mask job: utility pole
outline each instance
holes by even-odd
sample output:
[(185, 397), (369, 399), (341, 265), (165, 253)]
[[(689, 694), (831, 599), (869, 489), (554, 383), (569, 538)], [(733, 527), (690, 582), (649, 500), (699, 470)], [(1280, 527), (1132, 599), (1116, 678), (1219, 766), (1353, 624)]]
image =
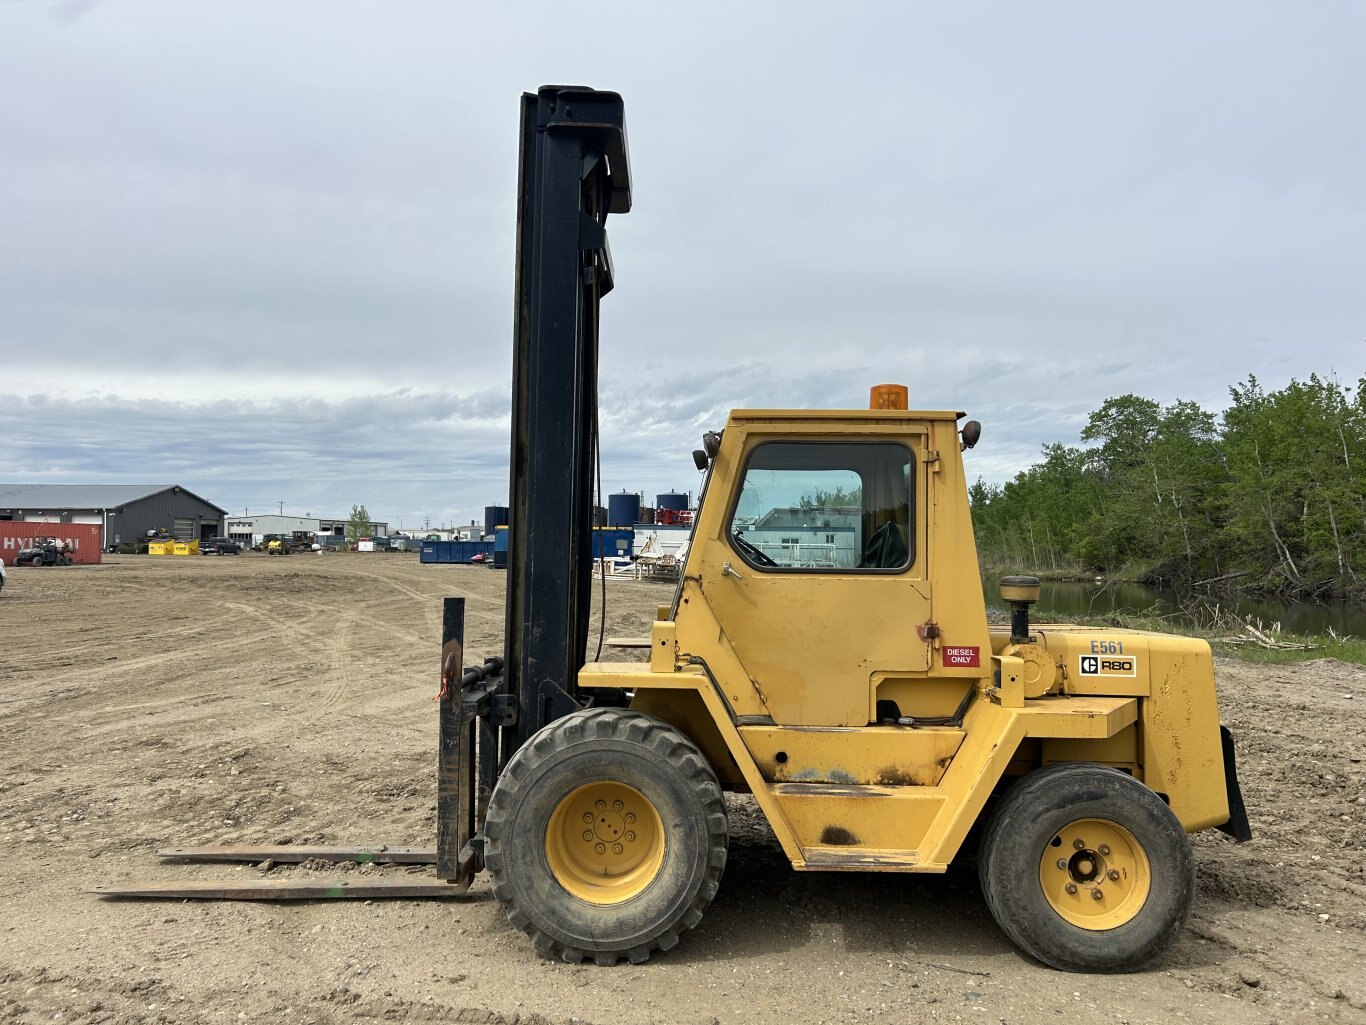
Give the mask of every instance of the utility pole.
[(280, 500), (279, 503), (280, 511), (280, 515), (283, 516), (283, 500)]

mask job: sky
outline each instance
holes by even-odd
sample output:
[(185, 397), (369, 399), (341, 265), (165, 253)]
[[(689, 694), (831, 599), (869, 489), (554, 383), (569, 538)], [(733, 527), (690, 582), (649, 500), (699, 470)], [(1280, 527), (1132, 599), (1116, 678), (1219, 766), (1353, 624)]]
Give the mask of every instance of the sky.
[(357, 503), (395, 527), (470, 522), (506, 499), (519, 94), (551, 82), (619, 91), (626, 110), (635, 208), (608, 221), (617, 285), (602, 306), (603, 491), (697, 490), (691, 450), (736, 407), (864, 408), (873, 383), (907, 383), (913, 408), (962, 410), (983, 423), (982, 443), (966, 456), (969, 479), (1008, 480), (1054, 441), (1075, 444), (1091, 410), (1125, 392), (1224, 409), (1228, 387), (1254, 374), (1270, 389), (1317, 371), (1353, 384), (1366, 372), (1366, 60), (1366, 5), (1355, 3), (863, 3), (513, 4), (137, 0), (0, 0), (0, 482), (178, 483), (229, 510), (343, 516)]

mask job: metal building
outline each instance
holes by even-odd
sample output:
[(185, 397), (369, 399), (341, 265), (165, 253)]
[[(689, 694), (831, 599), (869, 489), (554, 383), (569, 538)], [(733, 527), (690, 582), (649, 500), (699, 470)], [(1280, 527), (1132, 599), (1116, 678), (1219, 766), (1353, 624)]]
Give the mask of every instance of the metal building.
[[(349, 521), (344, 519), (272, 514), (230, 516), (226, 518), (226, 535), (248, 546), (259, 544), (266, 535), (273, 534), (287, 535), (297, 531), (310, 531), (322, 537), (344, 538)], [(371, 520), (371, 535), (383, 537), (388, 535), (388, 523)]]
[(178, 539), (194, 540), (221, 535), (226, 511), (178, 485), (0, 484), (0, 521), (100, 524), (103, 529), (102, 547), (146, 537), (150, 531), (165, 530)]

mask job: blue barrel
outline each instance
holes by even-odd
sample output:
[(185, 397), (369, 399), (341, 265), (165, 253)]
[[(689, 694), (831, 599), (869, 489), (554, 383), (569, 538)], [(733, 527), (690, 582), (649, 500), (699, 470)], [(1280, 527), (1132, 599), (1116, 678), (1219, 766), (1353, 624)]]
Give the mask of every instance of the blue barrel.
[(656, 508), (674, 511), (685, 511), (689, 509), (689, 497), (686, 493), (672, 492), (658, 494), (656, 500)]
[(509, 507), (504, 505), (490, 505), (485, 508), (484, 525), (484, 537), (495, 535), (497, 527), (508, 525), (510, 521), (509, 514)]
[(638, 522), (641, 506), (641, 498), (639, 494), (623, 491), (622, 493), (609, 495), (608, 512), (607, 520), (605, 525), (609, 527), (629, 527)]

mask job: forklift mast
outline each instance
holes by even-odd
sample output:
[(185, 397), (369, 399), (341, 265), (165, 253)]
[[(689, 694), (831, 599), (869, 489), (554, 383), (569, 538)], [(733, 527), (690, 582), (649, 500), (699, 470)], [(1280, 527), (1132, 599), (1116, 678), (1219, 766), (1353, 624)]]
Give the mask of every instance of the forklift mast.
[(576, 676), (583, 665), (588, 635), (597, 424), (599, 301), (614, 285), (605, 225), (608, 214), (628, 213), (632, 205), (623, 100), (617, 93), (549, 85), (522, 97), (519, 167), (510, 484), (510, 510), (504, 682), (502, 692), (516, 703), (516, 721), (500, 729), (501, 764), (547, 723), (578, 708)]
[(521, 98), (508, 557), (504, 655), (463, 670), (464, 599), (445, 598), (443, 610), (442, 689), (440, 696), (436, 860), (438, 876), (464, 888), (483, 867), (482, 829), (492, 790), (507, 762), (545, 725), (580, 708), (576, 676), (585, 663), (592, 575), (591, 539), (597, 435), (598, 318), (600, 300), (614, 285), (605, 229), (607, 214), (629, 212), (631, 197), (623, 102), (619, 94), (578, 87), (546, 86)]

